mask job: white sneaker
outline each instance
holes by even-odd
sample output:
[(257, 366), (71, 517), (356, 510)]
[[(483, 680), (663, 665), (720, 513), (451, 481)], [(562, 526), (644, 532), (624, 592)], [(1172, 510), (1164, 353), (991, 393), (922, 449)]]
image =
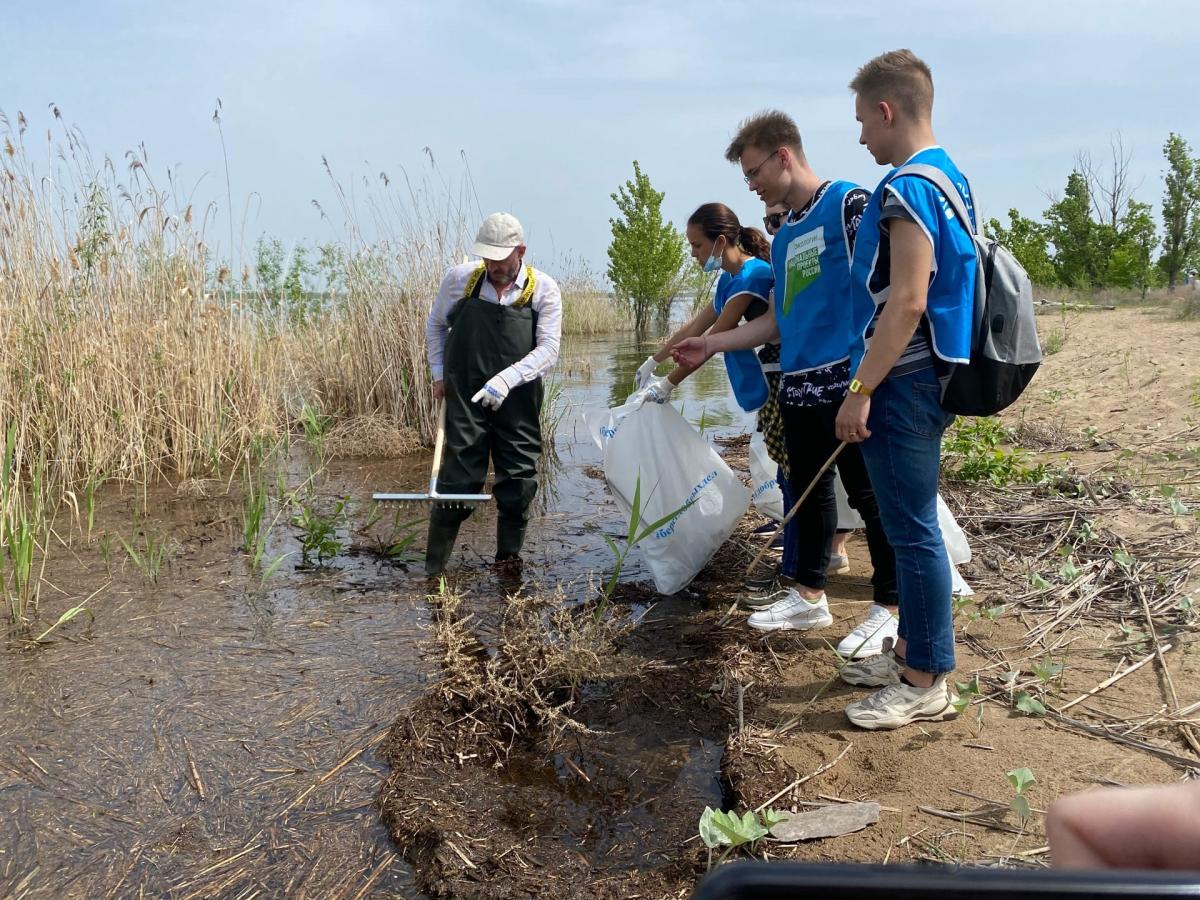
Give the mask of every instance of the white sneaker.
[(832, 554), (830, 558), (830, 562), (827, 570), (827, 574), (845, 575), (850, 573), (851, 569), (847, 555), (841, 554)]
[(930, 688), (915, 687), (901, 682), (884, 687), (860, 701), (846, 707), (846, 715), (853, 724), (867, 730), (891, 730), (917, 721), (942, 721), (954, 719), (958, 714), (952, 702), (946, 676), (941, 675)]
[(885, 639), (890, 638), (894, 643), (898, 635), (898, 619), (890, 610), (881, 605), (873, 603), (870, 608), (866, 619), (852, 630), (839, 644), (837, 648), (838, 654), (845, 659), (856, 659), (882, 654)]
[(846, 683), (857, 686), (882, 687), (899, 683), (902, 664), (891, 650), (891, 645), (889, 641), (883, 653), (869, 657), (855, 659), (842, 666), (839, 670), (839, 677)]
[(762, 631), (786, 630), (806, 630), (826, 627), (834, 622), (824, 593), (815, 601), (807, 601), (795, 589), (788, 589), (784, 597), (768, 607), (752, 614), (748, 619), (748, 626)]

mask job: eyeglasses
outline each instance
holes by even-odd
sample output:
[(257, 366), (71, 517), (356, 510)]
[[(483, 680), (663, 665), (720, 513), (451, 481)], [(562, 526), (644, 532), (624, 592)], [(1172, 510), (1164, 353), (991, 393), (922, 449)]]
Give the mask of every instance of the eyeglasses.
[(770, 159), (778, 154), (779, 150), (778, 148), (759, 164), (751, 169), (745, 171), (743, 176), (746, 184), (750, 184), (753, 180), (757, 178), (758, 174), (761, 169)]
[(779, 230), (787, 213), (785, 212), (776, 212), (764, 216), (762, 220), (766, 229), (769, 233), (773, 234)]

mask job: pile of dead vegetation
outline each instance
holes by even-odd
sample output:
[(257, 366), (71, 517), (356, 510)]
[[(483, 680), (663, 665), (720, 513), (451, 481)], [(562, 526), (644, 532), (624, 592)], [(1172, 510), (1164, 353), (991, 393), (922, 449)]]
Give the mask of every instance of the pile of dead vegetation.
[(544, 858), (545, 850), (529, 840), (530, 827), (546, 816), (547, 775), (535, 761), (553, 760), (567, 735), (585, 735), (589, 729), (572, 715), (587, 684), (636, 676), (636, 666), (615, 652), (617, 640), (630, 628), (627, 620), (611, 615), (596, 615), (594, 607), (569, 600), (561, 589), (547, 593), (515, 593), (506, 598), (498, 614), (481, 602), (472, 610), (460, 594), (445, 589), (433, 599), (436, 616), (430, 651), (440, 658), (442, 677), (393, 728), (381, 752), (393, 770), (378, 796), (384, 820), (395, 843), (414, 867), (422, 892), (439, 897), (515, 897), (542, 894), (550, 881), (569, 882), (586, 874), (588, 866), (579, 859)]

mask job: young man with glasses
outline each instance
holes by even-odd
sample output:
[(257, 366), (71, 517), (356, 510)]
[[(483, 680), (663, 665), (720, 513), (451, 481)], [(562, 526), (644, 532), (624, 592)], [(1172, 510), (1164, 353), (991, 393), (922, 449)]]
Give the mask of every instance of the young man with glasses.
[[(791, 494), (799, 497), (837, 446), (835, 417), (850, 380), (851, 291), (849, 265), (856, 227), (870, 195), (850, 182), (821, 180), (806, 162), (797, 125), (784, 113), (769, 110), (742, 123), (725, 156), (731, 162), (740, 163), (747, 185), (768, 205), (780, 204), (790, 210), (772, 244), (772, 260), (775, 282), (771, 314), (728, 332), (679, 344), (676, 358), (696, 366), (713, 353), (753, 347), (774, 340), (780, 340), (782, 374), (779, 399), (783, 415)], [(795, 587), (773, 605), (751, 615), (748, 625), (759, 630), (808, 629), (833, 624), (824, 590), (837, 517), (832, 470), (826, 470), (797, 514), (801, 553)], [(847, 656), (864, 657), (881, 653), (885, 639), (896, 636), (895, 561), (880, 524), (877, 507), (858, 448), (848, 445), (837, 462), (852, 507), (863, 517), (873, 568), (874, 603), (867, 617), (838, 648)]]

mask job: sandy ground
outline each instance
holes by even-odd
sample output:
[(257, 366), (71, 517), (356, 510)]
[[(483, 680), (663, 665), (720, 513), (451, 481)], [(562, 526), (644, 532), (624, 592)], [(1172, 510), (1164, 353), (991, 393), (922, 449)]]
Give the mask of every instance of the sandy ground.
[[(1064, 713), (1067, 717), (1100, 729), (1103, 736), (1086, 735), (1051, 716), (1032, 717), (1016, 711), (997, 674), (1015, 669), (1053, 712), (1151, 653), (1143, 610), (1124, 593), (1068, 619), (1036, 640), (1028, 633), (1075, 598), (1068, 592), (1042, 612), (1029, 596), (1031, 570), (1053, 580), (1064, 558), (1054, 551), (1086, 520), (1093, 531), (1136, 547), (1138, 575), (1148, 594), (1156, 578), (1168, 578), (1197, 559), (1196, 519), (1170, 511), (1156, 485), (1171, 484), (1187, 495), (1195, 494), (1200, 393), (1200, 341), (1195, 324), (1170, 319), (1160, 311), (1122, 310), (1041, 317), (1042, 337), (1057, 329), (1066, 337), (1062, 349), (1050, 356), (1021, 401), (1001, 418), (1037, 448), (1047, 463), (1094, 476), (1097, 496), (1073, 500), (1022, 490), (988, 497), (961, 485), (947, 486), (952, 506), (970, 535), (976, 558), (962, 569), (979, 594), (957, 617), (959, 682), (978, 676), (990, 702), (974, 704), (956, 721), (886, 733), (868, 733), (852, 727), (841, 710), (865, 692), (834, 680), (823, 692), (832, 667), (817, 638), (838, 639), (866, 608), (851, 595), (865, 562), (865, 545), (852, 541), (853, 576), (835, 581), (828, 593), (837, 623), (820, 635), (747, 638), (748, 655), (770, 651), (779, 668), (758, 681), (744, 739), (732, 738), (727, 766), (743, 806), (752, 808), (789, 783), (847, 751), (831, 769), (785, 795), (780, 802), (824, 802), (830, 798), (878, 800), (885, 808), (878, 824), (854, 835), (768, 851), (775, 857), (872, 861), (910, 859), (1003, 861), (1015, 864), (1042, 864), (1047, 857), (1041, 813), (1016, 832), (953, 821), (927, 810), (1000, 812), (1001, 827), (1018, 826), (1006, 772), (1028, 766), (1038, 779), (1028, 798), (1039, 812), (1060, 794), (1111, 783), (1138, 784), (1178, 780), (1199, 758), (1167, 716), (1200, 700), (1196, 678), (1200, 665), (1189, 617), (1173, 607), (1154, 617), (1178, 700), (1154, 661)], [(1057, 514), (1063, 528), (1017, 523), (999, 529), (998, 519)], [(1063, 666), (1060, 679), (1044, 686), (1031, 668), (1046, 659)], [(767, 731), (798, 715), (801, 721), (782, 737), (768, 736)], [(1145, 750), (1118, 743), (1106, 731), (1146, 742)], [(977, 612), (1004, 606), (995, 621)]]

